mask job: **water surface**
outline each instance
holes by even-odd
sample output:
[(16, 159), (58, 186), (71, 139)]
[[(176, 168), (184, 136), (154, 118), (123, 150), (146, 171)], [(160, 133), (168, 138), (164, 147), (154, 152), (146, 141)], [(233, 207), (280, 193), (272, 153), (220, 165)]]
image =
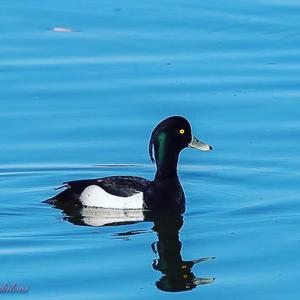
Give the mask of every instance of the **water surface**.
[[(0, 36), (1, 125), (0, 170), (1, 240), (0, 257), (1, 265), (0, 284), (15, 283), (30, 288), (27, 294), (0, 295), (5, 299), (154, 299), (173, 298), (174, 294), (160, 290), (166, 269), (158, 263), (166, 263), (169, 276), (176, 275), (183, 262), (215, 257), (195, 264), (185, 276), (206, 279), (206, 283), (179, 294), (182, 299), (298, 299), (299, 255), (300, 248), (299, 221), (299, 128), (300, 65), (299, 2), (291, 0), (219, 1), (215, 3), (194, 0), (153, 2), (143, 1), (61, 1), (43, 2), (31, 0), (25, 2), (1, 1)], [(179, 173), (187, 198), (187, 210), (182, 219), (169, 222), (175, 226), (159, 225), (149, 222), (99, 227), (76, 225), (62, 212), (40, 202), (57, 193), (53, 190), (64, 181), (113, 175), (136, 175), (152, 179), (155, 169), (148, 159), (147, 146), (151, 130), (164, 117), (175, 114), (184, 115), (191, 121), (195, 135), (213, 145), (215, 150), (209, 154), (185, 149), (181, 156)], [(66, 27), (70, 32), (56, 32), (55, 27)], [(172, 247), (165, 247), (166, 236)]]

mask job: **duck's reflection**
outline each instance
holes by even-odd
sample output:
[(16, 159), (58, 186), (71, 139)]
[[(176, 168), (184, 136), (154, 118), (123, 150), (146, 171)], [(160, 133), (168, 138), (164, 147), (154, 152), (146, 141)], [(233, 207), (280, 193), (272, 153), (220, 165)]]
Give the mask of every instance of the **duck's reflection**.
[(182, 243), (179, 238), (179, 232), (183, 224), (183, 217), (179, 214), (162, 214), (164, 215), (155, 216), (153, 230), (157, 232), (158, 241), (152, 244), (153, 251), (157, 254), (158, 258), (154, 260), (152, 265), (154, 269), (160, 271), (163, 275), (156, 283), (156, 285), (160, 290), (172, 292), (185, 291), (193, 289), (198, 286), (204, 284), (212, 283), (215, 278), (205, 278), (197, 277), (194, 275), (192, 270), (195, 264), (206, 261), (214, 258), (212, 257), (203, 258), (187, 261), (183, 260), (181, 254)]
[[(157, 214), (134, 210), (114, 210), (95, 208), (91, 208), (60, 206), (59, 208), (63, 210), (65, 214), (64, 219), (76, 225), (95, 226), (112, 226), (128, 224), (144, 221), (150, 221), (154, 223), (153, 230), (157, 233), (158, 241), (152, 243), (151, 247), (157, 258), (153, 260), (152, 266), (154, 270), (161, 272), (162, 276), (156, 283), (157, 288), (163, 291), (173, 292), (186, 291), (193, 289), (200, 285), (212, 283), (215, 279), (211, 277), (206, 278), (194, 276), (193, 268), (196, 264), (215, 258), (209, 257), (191, 260), (183, 260), (181, 254), (182, 245), (179, 234), (183, 224), (183, 216), (178, 213), (164, 213)], [(124, 237), (144, 232), (137, 230), (132, 231), (115, 233), (115, 236)]]

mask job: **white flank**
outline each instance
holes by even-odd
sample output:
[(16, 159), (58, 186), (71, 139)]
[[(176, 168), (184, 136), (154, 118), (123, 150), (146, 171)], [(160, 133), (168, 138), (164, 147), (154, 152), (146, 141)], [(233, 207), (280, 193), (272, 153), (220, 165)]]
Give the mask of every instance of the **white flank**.
[(141, 192), (128, 197), (117, 196), (110, 194), (100, 187), (96, 185), (90, 185), (84, 189), (79, 198), (80, 202), (85, 206), (92, 207), (106, 208), (117, 209), (142, 209), (143, 203), (143, 193)]

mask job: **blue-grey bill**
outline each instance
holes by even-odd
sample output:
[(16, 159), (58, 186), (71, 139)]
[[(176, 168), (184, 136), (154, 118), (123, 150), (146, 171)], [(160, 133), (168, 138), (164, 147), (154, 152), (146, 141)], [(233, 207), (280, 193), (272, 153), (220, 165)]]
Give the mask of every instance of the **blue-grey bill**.
[(199, 140), (194, 136), (193, 135), (192, 140), (189, 144), (189, 147), (197, 149), (203, 151), (209, 151), (213, 149), (209, 144), (206, 144), (206, 143)]

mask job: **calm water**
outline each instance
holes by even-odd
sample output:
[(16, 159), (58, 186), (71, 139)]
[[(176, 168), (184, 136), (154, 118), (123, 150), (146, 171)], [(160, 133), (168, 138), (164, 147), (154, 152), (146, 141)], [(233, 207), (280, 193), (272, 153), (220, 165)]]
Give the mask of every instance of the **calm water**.
[[(300, 66), (299, 1), (294, 0), (208, 1), (76, 1), (65, 0), (44, 2), (29, 0), (25, 1), (1, 1), (0, 36), (1, 128), (0, 167), (0, 231), (0, 284), (15, 284), (29, 288), (28, 294), (1, 294), (2, 299), (143, 299), (173, 299), (175, 294), (161, 290), (191, 289), (180, 293), (181, 299), (299, 299), (300, 210), (299, 198)], [(61, 211), (40, 202), (56, 193), (53, 189), (68, 180), (123, 174), (142, 176), (151, 179), (155, 171), (147, 156), (147, 144), (152, 128), (164, 117), (175, 114), (184, 115), (191, 121), (195, 135), (213, 145), (216, 150), (207, 154), (185, 149), (181, 156), (180, 176), (187, 198), (187, 210), (182, 219), (174, 218), (116, 226), (97, 227), (76, 225)], [(194, 277), (202, 285), (186, 288)], [(193, 260), (215, 257), (191, 266)], [(59, 32), (55, 27), (66, 27), (70, 32)]]

